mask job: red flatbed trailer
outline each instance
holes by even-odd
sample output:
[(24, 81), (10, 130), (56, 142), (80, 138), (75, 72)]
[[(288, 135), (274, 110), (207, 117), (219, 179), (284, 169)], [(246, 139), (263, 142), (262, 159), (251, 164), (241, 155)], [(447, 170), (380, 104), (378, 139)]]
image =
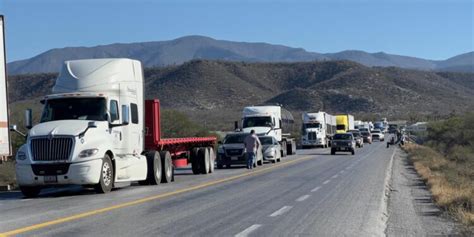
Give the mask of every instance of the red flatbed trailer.
[(173, 168), (186, 167), (190, 164), (192, 165), (193, 174), (205, 174), (213, 172), (214, 168), (215, 155), (214, 148), (216, 144), (216, 137), (199, 137), (177, 138), (161, 138), (160, 103), (158, 99), (145, 100), (145, 150), (149, 151), (153, 150), (161, 152), (167, 151), (171, 156)]

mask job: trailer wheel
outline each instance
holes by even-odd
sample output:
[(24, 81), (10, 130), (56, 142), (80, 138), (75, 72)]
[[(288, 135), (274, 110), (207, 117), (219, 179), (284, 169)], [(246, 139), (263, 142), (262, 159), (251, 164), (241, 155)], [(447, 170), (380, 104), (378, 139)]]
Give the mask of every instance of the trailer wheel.
[(154, 185), (158, 185), (161, 181), (162, 177), (162, 163), (160, 155), (160, 153), (156, 151), (150, 151), (146, 153), (147, 163), (147, 177), (145, 182), (141, 182), (144, 184)]
[(192, 168), (193, 174), (199, 174), (200, 172), (200, 165), (198, 153), (199, 153), (199, 149), (200, 148), (196, 147), (192, 149), (191, 154), (191, 158)]
[(209, 153), (209, 158), (210, 156), (209, 162), (210, 160), (209, 169), (209, 173), (213, 173), (215, 168), (215, 153), (213, 148), (212, 147), (208, 147)]
[(293, 150), (292, 143), (291, 141), (287, 143), (287, 155), (292, 155), (293, 154)]
[(35, 186), (19, 186), (20, 190), (25, 197), (28, 198), (34, 198), (38, 196), (41, 191), (41, 187)]
[(203, 147), (199, 149), (198, 155), (200, 163), (200, 173), (203, 174), (208, 174), (209, 172), (210, 161), (209, 152), (207, 148), (205, 147)]
[(170, 153), (167, 151), (161, 151), (160, 154), (162, 165), (162, 176), (161, 183), (170, 183), (173, 179), (174, 171), (173, 173), (174, 168), (172, 163), (172, 159)]

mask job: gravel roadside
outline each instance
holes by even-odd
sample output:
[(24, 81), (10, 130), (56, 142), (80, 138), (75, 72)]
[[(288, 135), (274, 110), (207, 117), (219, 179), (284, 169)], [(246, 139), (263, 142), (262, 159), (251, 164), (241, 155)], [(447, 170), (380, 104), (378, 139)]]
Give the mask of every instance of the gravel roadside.
[(387, 228), (385, 232), (387, 236), (468, 236), (471, 234), (463, 232), (461, 225), (452, 220), (449, 216), (434, 204), (431, 194), (423, 181), (416, 172), (413, 166), (409, 161), (406, 153), (400, 149), (398, 147), (393, 162), (391, 189), (388, 204), (388, 219)]

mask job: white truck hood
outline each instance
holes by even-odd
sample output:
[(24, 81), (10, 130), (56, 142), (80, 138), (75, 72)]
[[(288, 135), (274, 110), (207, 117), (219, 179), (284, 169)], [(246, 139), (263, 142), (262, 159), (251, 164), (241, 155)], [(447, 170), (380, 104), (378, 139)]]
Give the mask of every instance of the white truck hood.
[(62, 120), (58, 121), (54, 121), (41, 123), (34, 126), (29, 132), (29, 136), (38, 136), (59, 135), (70, 135), (74, 136), (84, 131), (87, 127), (90, 121), (86, 120)]

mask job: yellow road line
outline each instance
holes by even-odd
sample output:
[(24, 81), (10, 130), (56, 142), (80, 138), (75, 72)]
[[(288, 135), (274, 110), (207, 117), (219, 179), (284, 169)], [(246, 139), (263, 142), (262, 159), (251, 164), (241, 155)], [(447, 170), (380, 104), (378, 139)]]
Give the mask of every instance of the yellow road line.
[(250, 173), (245, 173), (233, 176), (226, 178), (205, 183), (191, 187), (157, 195), (115, 205), (108, 207), (85, 212), (49, 221), (20, 228), (6, 232), (0, 233), (0, 237), (6, 237), (23, 233), (47, 227), (54, 225), (79, 219), (86, 217), (91, 216), (110, 211), (143, 203), (150, 201), (164, 198), (188, 192), (212, 186), (226, 182), (232, 181), (240, 178), (252, 176), (262, 173), (266, 171), (289, 165), (294, 163), (303, 161), (311, 158), (311, 156), (304, 156), (304, 157), (293, 160), (268, 167), (259, 169)]

